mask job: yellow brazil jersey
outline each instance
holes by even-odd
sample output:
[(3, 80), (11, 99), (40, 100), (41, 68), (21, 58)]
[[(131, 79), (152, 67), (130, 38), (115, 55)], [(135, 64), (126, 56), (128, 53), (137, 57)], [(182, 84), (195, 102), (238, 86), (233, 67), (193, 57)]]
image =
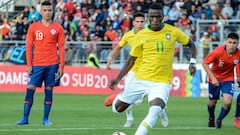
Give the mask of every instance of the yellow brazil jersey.
[[(166, 24), (164, 24), (163, 28), (159, 31), (152, 31), (151, 29), (147, 28), (144, 29), (139, 32), (138, 33), (135, 38), (135, 43), (131, 50), (130, 55), (137, 57), (141, 54), (142, 56), (142, 61), (141, 65), (136, 73), (135, 77), (140, 79), (152, 81), (157, 82), (161, 82), (171, 84), (172, 76), (172, 64), (174, 56), (175, 42), (178, 42), (184, 45), (188, 44), (189, 39), (189, 35), (188, 37), (184, 32), (177, 28), (173, 26)], [(142, 52), (142, 54), (141, 53), (138, 52)]]
[[(134, 37), (135, 39), (136, 35), (133, 29), (124, 34), (119, 43), (119, 46), (123, 48), (124, 47), (128, 44), (130, 46), (130, 50), (133, 48), (131, 47), (135, 44), (134, 40), (135, 42)], [(142, 59), (142, 58), (140, 55), (135, 62), (134, 66), (130, 69), (135, 72), (138, 70), (138, 69), (141, 63)]]

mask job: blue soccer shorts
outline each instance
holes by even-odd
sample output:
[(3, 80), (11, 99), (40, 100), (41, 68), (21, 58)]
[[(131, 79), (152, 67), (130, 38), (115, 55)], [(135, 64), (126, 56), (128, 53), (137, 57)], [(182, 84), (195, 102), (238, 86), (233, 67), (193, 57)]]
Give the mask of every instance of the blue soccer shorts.
[(60, 84), (60, 79), (57, 75), (57, 73), (59, 65), (57, 64), (53, 65), (45, 66), (33, 66), (32, 69), (32, 73), (29, 77), (30, 81), (29, 79), (28, 85), (33, 85), (37, 87), (41, 87), (43, 82), (44, 82), (45, 87), (50, 86), (59, 86)]
[(209, 91), (209, 99), (219, 99), (221, 94), (228, 94), (233, 96), (234, 92), (234, 82), (232, 81), (228, 81), (224, 82), (220, 82), (219, 85), (220, 86), (215, 86), (211, 83), (209, 81), (209, 89), (208, 87)]

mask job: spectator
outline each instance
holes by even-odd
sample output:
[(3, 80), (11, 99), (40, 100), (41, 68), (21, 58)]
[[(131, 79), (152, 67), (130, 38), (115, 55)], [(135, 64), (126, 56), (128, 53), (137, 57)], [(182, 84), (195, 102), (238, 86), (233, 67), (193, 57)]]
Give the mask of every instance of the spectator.
[(54, 19), (53, 20), (58, 23), (61, 24), (62, 24), (62, 20), (61, 17), (62, 13), (62, 9), (59, 7), (57, 7), (54, 15)]
[(64, 20), (66, 15), (67, 16), (68, 16), (69, 19), (73, 19), (73, 15), (69, 12), (68, 12), (66, 7), (64, 7), (62, 12), (61, 19)]
[(194, 12), (193, 17), (197, 19), (201, 19), (201, 16), (203, 12), (202, 10), (202, 6), (197, 6), (199, 7), (195, 7), (197, 8), (195, 14)]
[(213, 48), (214, 50), (217, 46), (218, 47), (219, 38), (218, 37), (217, 33), (212, 33), (211, 38), (211, 40)]
[(201, 46), (203, 47), (203, 51), (204, 57), (205, 58), (209, 52), (210, 43), (211, 41), (211, 37), (208, 32), (204, 32), (203, 35), (203, 36), (200, 40), (200, 41), (202, 45)]
[[(0, 61), (4, 62), (7, 58), (6, 57), (7, 52), (9, 48), (10, 48), (12, 44), (6, 43), (2, 44), (0, 44), (0, 48), (1, 56), (0, 57), (1, 57)], [(9, 40), (10, 42), (11, 39), (9, 35), (2, 35), (2, 40), (8, 41)], [(1, 28), (0, 30), (1, 32)]]
[(103, 39), (104, 35), (104, 31), (102, 29), (100, 25), (96, 25), (96, 28), (94, 34), (95, 32), (95, 36), (97, 36), (99, 38)]
[(24, 37), (27, 33), (27, 31), (29, 27), (28, 19), (29, 18), (25, 17), (23, 19), (23, 29)]
[(217, 15), (217, 16), (219, 19), (222, 18), (222, 7), (218, 4), (217, 3), (213, 11), (213, 14)]
[(192, 23), (191, 22), (189, 18), (188, 19), (187, 14), (182, 14), (182, 15), (178, 21), (179, 24), (181, 28), (185, 29), (185, 27), (186, 29), (188, 25)]
[(41, 5), (41, 0), (36, 0), (36, 11), (40, 13)]
[(237, 12), (236, 15), (236, 19), (239, 20), (240, 20), (240, 3), (238, 6), (238, 10), (235, 12)]
[(5, 18), (3, 18), (3, 22), (0, 26), (0, 28), (2, 32), (1, 31), (2, 35), (2, 36), (9, 35), (10, 35), (10, 26), (8, 22), (8, 20), (5, 16)]
[(109, 39), (110, 41), (114, 41), (116, 37), (116, 31), (114, 31), (112, 26), (109, 26), (108, 30), (105, 32), (105, 34)]
[(186, 9), (188, 15), (190, 15), (192, 12), (192, 6), (193, 4), (195, 8), (195, 5), (194, 5), (192, 0), (185, 0), (185, 1), (182, 7), (185, 9)]
[(64, 8), (65, 2), (63, 1), (65, 0), (57, 0), (56, 10), (58, 8), (60, 8), (62, 11)]
[(210, 4), (210, 8), (214, 11), (215, 9), (218, 4), (218, 0), (209, 0), (208, 3), (209, 6)]
[(110, 17), (108, 15), (105, 21), (106, 22), (103, 22), (101, 26), (104, 28), (104, 31), (107, 31), (111, 25), (112, 28), (112, 21)]
[(96, 18), (96, 23), (102, 25), (103, 27), (105, 20), (106, 22), (106, 19), (109, 13), (108, 12), (107, 8), (104, 6), (103, 5), (102, 9), (99, 9), (97, 10), (98, 14)]
[(69, 0), (64, 4), (64, 8), (66, 8), (66, 10), (69, 14), (74, 15), (76, 13), (76, 9), (74, 3), (74, 1), (73, 0)]
[(117, 31), (118, 30), (120, 29), (120, 25), (121, 23), (119, 19), (118, 15), (115, 15), (113, 21), (112, 22), (113, 30)]
[(115, 14), (116, 15), (120, 15), (119, 14), (118, 8), (117, 10), (114, 5), (111, 5), (109, 9), (108, 10), (108, 15), (113, 22), (114, 19)]
[(25, 6), (23, 11), (22, 14), (22, 18), (26, 18), (24, 17), (28, 18), (29, 16), (30, 10), (29, 12), (29, 7), (27, 6)]
[(86, 6), (82, 6), (81, 9), (81, 17), (84, 18), (88, 19), (90, 17), (88, 12), (88, 8)]
[(70, 45), (66, 44), (65, 47), (65, 65), (72, 65), (72, 60), (74, 56), (74, 53), (72, 47)]
[[(132, 11), (133, 11), (132, 3), (130, 2), (128, 2), (125, 7), (124, 10), (125, 8), (125, 12)], [(140, 5), (138, 5), (135, 10), (136, 13), (137, 9), (138, 6), (142, 8), (142, 6)]]
[(96, 50), (94, 49), (92, 49), (90, 54), (89, 54), (87, 63), (89, 67), (93, 67), (100, 68), (99, 63), (99, 61), (96, 55)]
[(15, 37), (15, 40), (22, 40), (22, 36), (24, 35), (24, 26), (23, 21), (20, 16), (17, 20), (15, 27), (16, 28), (16, 32), (14, 33)]
[(109, 41), (111, 41), (106, 34), (103, 39), (103, 42), (105, 42), (101, 44), (100, 51), (100, 63), (106, 63), (107, 62), (107, 58), (112, 48), (112, 44), (109, 43)]
[(101, 3), (99, 7), (101, 9), (105, 9), (103, 8), (108, 9), (109, 6), (107, 2), (109, 0), (101, 0)]
[(169, 10), (168, 14), (169, 18), (169, 23), (172, 25), (174, 25), (175, 22), (177, 22), (180, 16), (180, 15), (179, 11), (175, 5)]
[(198, 6), (202, 7), (202, 3), (201, 0), (194, 0), (193, 4), (197, 7), (200, 7)]
[(64, 21), (63, 19), (62, 25), (65, 31), (70, 32), (70, 26), (71, 20), (70, 22), (69, 16), (64, 16)]
[(96, 8), (95, 3), (92, 2), (95, 0), (87, 0), (86, 7), (88, 10), (95, 10)]
[(210, 20), (212, 16), (212, 12), (213, 12), (209, 5), (207, 4), (206, 4), (203, 9), (203, 11), (206, 15), (206, 17), (209, 21)]
[(180, 10), (180, 7), (183, 7), (184, 3), (184, 0), (178, 0), (174, 3), (174, 7), (175, 5), (177, 9)]
[(112, 5), (116, 8), (114, 9), (118, 9), (119, 5), (119, 4), (118, 0), (111, 0), (110, 8)]
[(83, 41), (89, 41), (89, 36), (90, 32), (89, 34), (89, 29), (88, 25), (84, 25), (83, 28), (81, 35), (83, 39)]
[(222, 16), (225, 16), (227, 13), (230, 18), (231, 18), (233, 14), (233, 7), (232, 9), (231, 4), (228, 0), (224, 5), (224, 7), (223, 7), (221, 12)]
[(88, 18), (88, 23), (87, 23), (89, 30), (90, 33), (93, 33), (96, 29), (96, 22), (92, 19), (94, 18), (89, 17), (91, 18)]
[(122, 6), (120, 6), (118, 10), (119, 10), (119, 19), (122, 21), (126, 15), (126, 12)]
[(28, 22), (33, 22), (41, 20), (41, 16), (39, 12), (38, 12), (34, 6), (33, 5), (30, 9), (29, 17), (28, 18)]
[(120, 28), (123, 30), (127, 28), (129, 28), (127, 29), (131, 28), (132, 24), (132, 21), (130, 17), (126, 14), (125, 14), (121, 22)]

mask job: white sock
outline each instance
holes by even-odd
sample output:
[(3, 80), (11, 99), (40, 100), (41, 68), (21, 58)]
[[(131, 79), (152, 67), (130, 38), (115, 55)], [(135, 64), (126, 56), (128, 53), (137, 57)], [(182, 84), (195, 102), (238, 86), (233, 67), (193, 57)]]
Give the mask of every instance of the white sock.
[(131, 105), (126, 109), (125, 113), (126, 113), (127, 120), (132, 120), (133, 122), (133, 116), (132, 105)]
[(148, 115), (145, 118), (141, 123), (138, 128), (136, 132), (135, 131), (135, 135), (146, 135), (150, 129), (154, 126), (158, 118), (158, 117), (162, 111), (162, 108), (159, 106), (151, 106), (149, 109)]

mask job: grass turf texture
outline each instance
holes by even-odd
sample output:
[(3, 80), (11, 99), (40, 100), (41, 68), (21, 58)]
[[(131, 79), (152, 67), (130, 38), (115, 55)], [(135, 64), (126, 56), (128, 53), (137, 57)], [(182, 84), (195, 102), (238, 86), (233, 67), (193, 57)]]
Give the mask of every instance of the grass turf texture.
[[(0, 95), (0, 135), (74, 135), (111, 135), (113, 132), (118, 131), (124, 132), (128, 135), (133, 135), (141, 121), (146, 115), (148, 111), (147, 99), (141, 104), (134, 108), (135, 125), (131, 128), (122, 128), (126, 118), (124, 113), (121, 115), (113, 114), (110, 107), (104, 107), (103, 102), (107, 95), (82, 95), (60, 94), (54, 94), (54, 100), (50, 116), (50, 120), (53, 124), (53, 126), (43, 126), (41, 123), (43, 112), (43, 100), (44, 96), (43, 93), (35, 93), (35, 97), (29, 121), (29, 125), (19, 126), (14, 123), (22, 118), (23, 108), (23, 100), (26, 93), (8, 93), (2, 92)], [(240, 133), (240, 129), (233, 128), (233, 120), (236, 101), (234, 100), (231, 112), (229, 114), (224, 120), (222, 129), (208, 128), (207, 126), (208, 118), (206, 106), (208, 101), (207, 98), (188, 98), (170, 97), (167, 110), (168, 117), (170, 122), (168, 128), (162, 128), (159, 118), (154, 128), (150, 131), (149, 135), (202, 135), (206, 134), (213, 135), (227, 135), (225, 134), (237, 135)], [(216, 114), (218, 114), (222, 103), (220, 100), (216, 109)]]

